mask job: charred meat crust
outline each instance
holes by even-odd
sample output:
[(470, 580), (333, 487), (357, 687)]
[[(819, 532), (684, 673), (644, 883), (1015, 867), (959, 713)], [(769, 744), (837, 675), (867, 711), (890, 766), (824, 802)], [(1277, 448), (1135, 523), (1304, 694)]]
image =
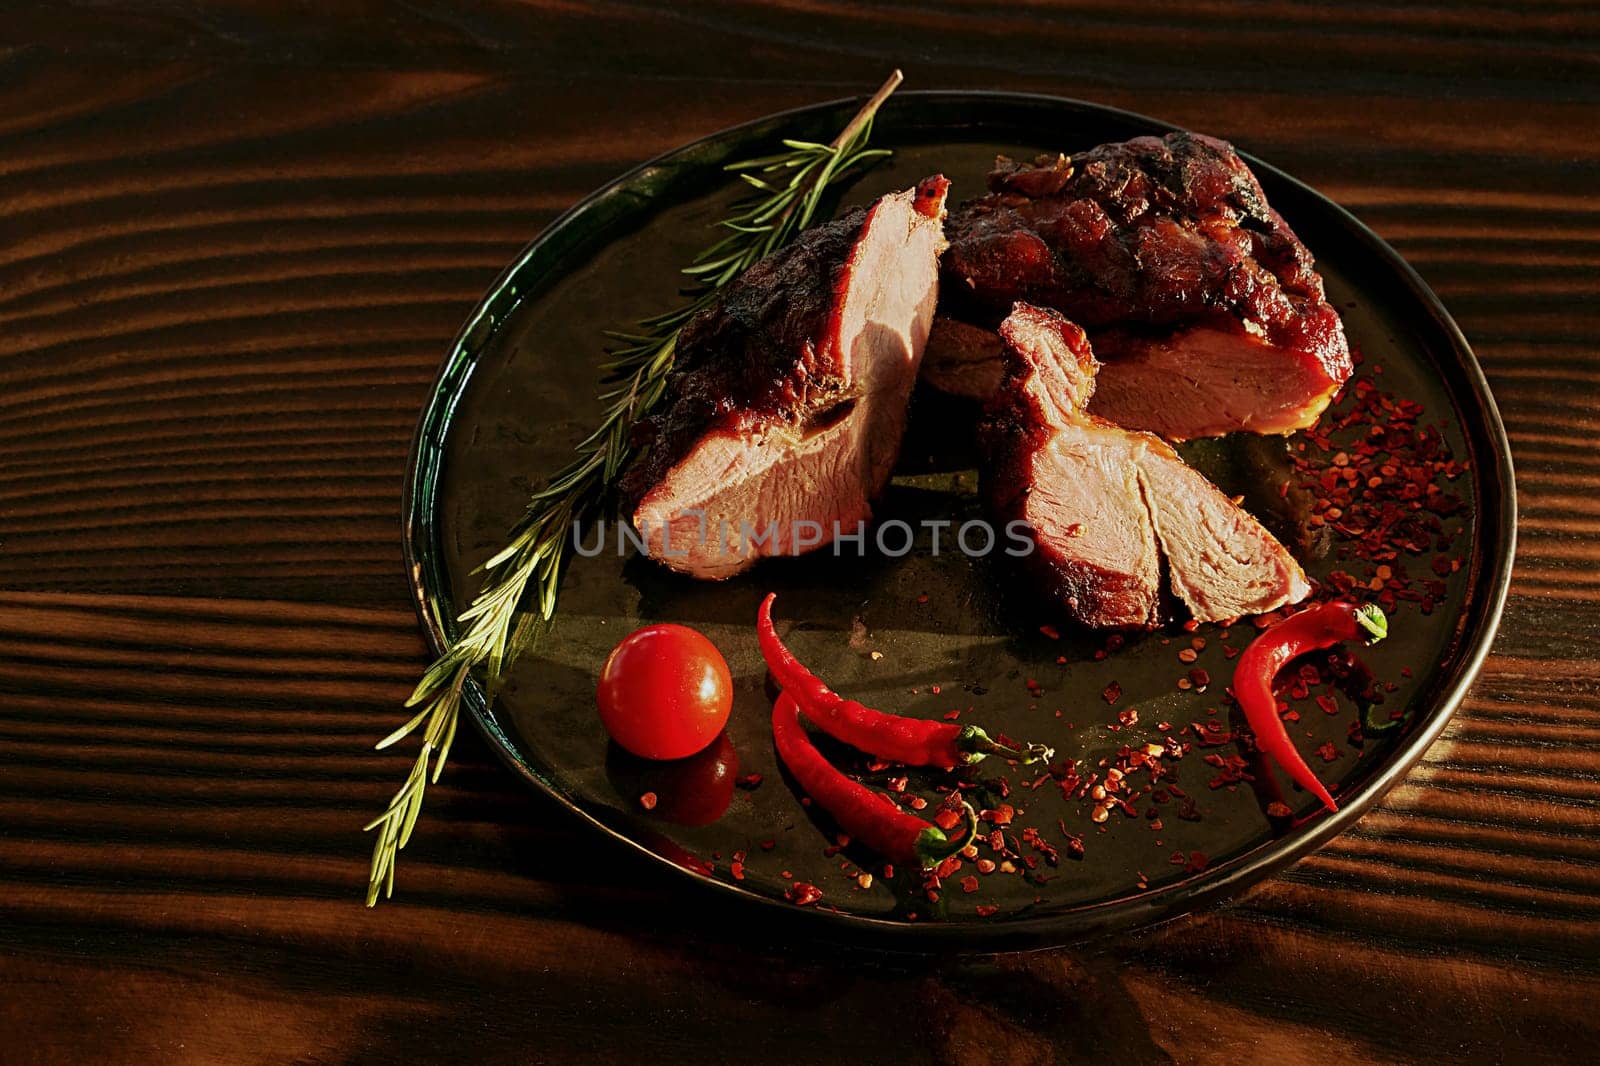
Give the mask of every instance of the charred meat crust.
[(946, 230), (951, 244), (943, 260), (944, 313), (994, 328), (1018, 300), (1058, 309), (1092, 333), (1110, 327), (1159, 333), (1195, 323), (1255, 333), (1274, 345), (1316, 357), (1332, 379), (1342, 382), (1353, 369), (1339, 317), (1327, 303), (1310, 253), (1268, 203), (1254, 175), (1225, 141), (1184, 132), (1101, 146), (1070, 157), (1044, 157), (1030, 164), (1001, 159), (989, 180), (991, 193), (952, 211)]
[(803, 231), (789, 247), (756, 263), (724, 289), (719, 300), (685, 324), (678, 337), (674, 367), (666, 380), (664, 405), (636, 426), (634, 444), (646, 451), (621, 479), (620, 495), (630, 511), (709, 430), (735, 429), (761, 421), (801, 425), (810, 409), (831, 409), (846, 399), (845, 370), (836, 351), (815, 344), (830, 333), (827, 328), (852, 252), (868, 224), (871, 207), (864, 207)]

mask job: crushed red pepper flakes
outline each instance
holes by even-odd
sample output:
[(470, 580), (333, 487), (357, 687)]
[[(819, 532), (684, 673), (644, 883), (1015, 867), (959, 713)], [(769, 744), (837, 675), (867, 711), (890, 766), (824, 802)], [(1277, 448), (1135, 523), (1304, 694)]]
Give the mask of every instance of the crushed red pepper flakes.
[(808, 882), (793, 882), (785, 892), (786, 898), (792, 903), (799, 906), (813, 905), (823, 897), (823, 891), (816, 886)]
[(654, 810), (658, 803), (658, 796), (653, 792), (645, 792), (639, 796), (638, 802), (643, 809), (647, 810)]
[(961, 879), (960, 884), (962, 891), (969, 894), (977, 892), (980, 886), (979, 879), (971, 874)]
[(760, 787), (763, 781), (763, 775), (759, 773), (752, 773), (737, 778), (735, 783), (738, 788), (748, 791), (752, 791)]
[(1123, 693), (1122, 687), (1118, 681), (1111, 681), (1104, 689), (1102, 693), (1102, 697), (1107, 704), (1114, 705), (1121, 697)]
[[(1460, 571), (1462, 560), (1448, 553), (1465, 530), (1465, 501), (1446, 487), (1469, 469), (1470, 463), (1454, 459), (1438, 425), (1421, 425), (1422, 404), (1381, 391), (1369, 377), (1359, 376), (1349, 384), (1340, 412), (1307, 431), (1292, 459), (1303, 488), (1315, 495), (1308, 524), (1332, 529), (1340, 535), (1337, 557), (1348, 566), (1330, 574), (1325, 588), (1341, 596), (1359, 588), (1370, 593), (1387, 612), (1404, 602), (1415, 603), (1422, 614), (1430, 614), (1447, 593), (1443, 578)], [(1424, 559), (1432, 577), (1410, 574), (1405, 557)]]
[(991, 904), (980, 904), (975, 907), (976, 914), (980, 917), (988, 917), (992, 916), (998, 912), (998, 906)]

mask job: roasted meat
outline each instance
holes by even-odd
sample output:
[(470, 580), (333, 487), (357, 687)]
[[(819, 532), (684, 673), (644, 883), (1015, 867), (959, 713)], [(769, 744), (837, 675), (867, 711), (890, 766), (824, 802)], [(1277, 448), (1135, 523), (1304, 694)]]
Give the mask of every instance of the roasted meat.
[(642, 456), (623, 478), (622, 491), (648, 554), (675, 570), (704, 578), (728, 578), (765, 556), (798, 554), (856, 530), (889, 477), (903, 435), (909, 394), (916, 379), (936, 301), (947, 180), (937, 177), (803, 232), (792, 244), (760, 262), (728, 286), (716, 303), (684, 326), (659, 412), (641, 425)]
[(1008, 370), (979, 427), (985, 458), (981, 487), (990, 507), (1001, 521), (1025, 520), (1033, 530), (1035, 549), (1025, 560), (1046, 589), (1079, 623), (1096, 628), (1150, 628), (1163, 621), (1163, 582), (1198, 621), (1211, 621), (1267, 611), (1304, 598), (1310, 590), (1300, 566), (1277, 540), (1152, 433), (1126, 430), (1085, 411), (1095, 391), (1098, 366), (1084, 331), (1055, 312), (1019, 304), (1000, 326)]
[(962, 394), (984, 398), (999, 382), (992, 331), (1018, 300), (1059, 310), (1088, 331), (1103, 365), (1091, 410), (1121, 425), (1180, 440), (1239, 431), (1286, 433), (1312, 424), (1353, 369), (1341, 321), (1327, 301), (1310, 253), (1266, 200), (1257, 179), (1228, 144), (1199, 134), (1178, 133), (1101, 146), (1072, 157), (1044, 157), (1028, 165), (1002, 158), (989, 178), (990, 194), (958, 207), (949, 218), (940, 312), (924, 373), (933, 385)]

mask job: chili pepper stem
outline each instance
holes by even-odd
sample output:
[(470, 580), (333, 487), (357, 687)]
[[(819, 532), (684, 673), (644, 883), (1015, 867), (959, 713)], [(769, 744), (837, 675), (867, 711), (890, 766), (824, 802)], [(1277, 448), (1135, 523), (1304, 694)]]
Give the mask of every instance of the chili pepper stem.
[(965, 764), (970, 765), (981, 761), (988, 756), (994, 755), (1025, 765), (1041, 761), (1047, 761), (1053, 757), (1053, 749), (1043, 744), (1031, 743), (1019, 748), (1004, 745), (994, 740), (978, 725), (964, 726), (955, 741), (955, 748), (965, 756)]
[(1368, 634), (1366, 642), (1369, 646), (1382, 640), (1388, 635), (1388, 621), (1383, 611), (1375, 604), (1367, 604), (1358, 609), (1355, 614), (1356, 623)]
[(977, 814), (971, 805), (963, 800), (965, 829), (958, 839), (951, 840), (945, 832), (936, 826), (930, 826), (919, 834), (915, 844), (915, 851), (924, 871), (932, 869), (959, 852), (976, 839), (978, 824)]

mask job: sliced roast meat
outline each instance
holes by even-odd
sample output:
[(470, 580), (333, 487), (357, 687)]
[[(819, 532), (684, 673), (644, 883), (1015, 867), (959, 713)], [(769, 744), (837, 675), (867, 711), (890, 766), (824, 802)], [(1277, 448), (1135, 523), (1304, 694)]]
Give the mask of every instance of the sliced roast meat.
[(1002, 158), (989, 178), (990, 194), (953, 210), (948, 225), (950, 247), (944, 257), (941, 320), (924, 374), (940, 388), (981, 397), (995, 375), (971, 372), (972, 355), (984, 346), (971, 332), (943, 344), (944, 318), (991, 331), (1019, 300), (1059, 310), (1087, 329), (1105, 366), (1091, 411), (1127, 427), (1146, 429), (1177, 441), (1238, 430), (1282, 434), (1312, 424), (1353, 369), (1341, 321), (1327, 301), (1310, 253), (1267, 201), (1255, 176), (1227, 143), (1188, 132), (1104, 145), (1072, 157), (1043, 157), (1029, 165)]
[(1024, 521), (1032, 528), (1035, 548), (1024, 560), (1051, 596), (1059, 600), (1075, 620), (1093, 628), (1149, 628), (1160, 622), (1160, 559), (1154, 526), (1139, 484), (1138, 461), (1142, 438), (1080, 414), (1093, 392), (1096, 363), (1082, 329), (1050, 313), (1022, 306), (1001, 326), (1012, 368), (981, 421), (978, 434), (986, 458), (980, 485), (992, 513), (1003, 522)]
[(703, 578), (729, 578), (765, 556), (799, 554), (856, 530), (887, 481), (903, 435), (909, 394), (917, 376), (937, 297), (946, 179), (937, 177), (803, 232), (792, 244), (761, 261), (725, 289), (716, 303), (684, 326), (663, 401), (639, 429), (643, 454), (623, 478), (622, 493), (649, 555), (675, 570)]
[(1045, 588), (1079, 623), (1098, 628), (1150, 628), (1161, 622), (1163, 582), (1198, 621), (1210, 621), (1263, 612), (1303, 599), (1311, 591), (1302, 571), (1289, 552), (1262, 527), (1153, 434), (1127, 430), (1085, 411), (1094, 393), (1099, 367), (1083, 330), (1055, 312), (1019, 303), (998, 330), (1006, 348), (1007, 372), (979, 427), (986, 463), (981, 482), (987, 502), (1002, 521), (1025, 520), (1034, 530), (1035, 550), (1025, 559)]

